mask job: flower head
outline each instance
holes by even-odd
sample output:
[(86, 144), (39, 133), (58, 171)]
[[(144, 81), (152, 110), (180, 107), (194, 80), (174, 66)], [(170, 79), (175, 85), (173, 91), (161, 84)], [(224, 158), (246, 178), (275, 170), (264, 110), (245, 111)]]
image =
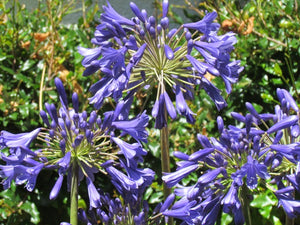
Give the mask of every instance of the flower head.
[[(204, 148), (190, 155), (182, 153), (175, 153), (174, 156), (181, 160), (177, 164), (177, 171), (164, 174), (163, 179), (169, 187), (176, 186), (175, 192), (181, 199), (180, 201), (192, 202), (196, 201), (196, 204), (190, 206), (186, 215), (180, 218), (188, 224), (214, 224), (217, 218), (210, 215), (210, 211), (215, 210), (215, 216), (221, 208), (226, 213), (234, 213), (235, 224), (242, 224), (244, 220), (243, 209), (242, 211), (243, 193), (248, 192), (250, 195), (252, 190), (258, 191), (267, 188), (271, 190), (278, 199), (278, 206), (282, 206), (283, 209), (290, 218), (293, 218), (300, 214), (299, 207), (299, 201), (296, 200), (293, 193), (300, 190), (300, 167), (299, 154), (300, 147), (299, 118), (299, 110), (295, 101), (292, 97), (286, 90), (278, 89), (277, 94), (281, 105), (275, 105), (275, 114), (265, 113), (259, 114), (251, 103), (245, 103), (249, 113), (244, 116), (238, 113), (232, 113), (232, 117), (240, 123), (244, 123), (244, 128), (242, 128), (231, 125), (226, 128), (221, 117), (218, 117), (217, 122), (219, 133), (219, 138), (208, 138), (202, 135), (198, 135), (198, 140)], [(181, 180), (198, 169), (203, 170), (197, 181), (194, 185), (187, 187), (180, 185)], [(266, 187), (265, 182), (271, 183)], [(209, 204), (214, 201), (213, 207)], [(169, 215), (176, 217), (176, 214)]]
[[(151, 183), (154, 176), (153, 171), (149, 169), (147, 175), (147, 179), (138, 179), (132, 175), (135, 171), (140, 172), (138, 166), (147, 152), (141, 146), (140, 142), (146, 142), (147, 138), (147, 133), (145, 129), (149, 118), (144, 113), (131, 120), (127, 120), (126, 110), (121, 113), (122, 109), (126, 109), (127, 104), (123, 102), (116, 106), (117, 111), (106, 112), (106, 116), (102, 120), (95, 110), (88, 114), (87, 111), (79, 112), (78, 96), (75, 92), (72, 97), (73, 108), (69, 108), (67, 96), (62, 81), (56, 77), (55, 82), (56, 86), (62, 106), (58, 110), (54, 104), (45, 104), (46, 111), (41, 111), (41, 116), (47, 128), (39, 128), (29, 133), (13, 134), (6, 131), (1, 131), (0, 140), (1, 148), (9, 148), (9, 155), (2, 153), (2, 158), (7, 164), (0, 166), (0, 175), (3, 179), (4, 188), (9, 188), (12, 180), (15, 180), (18, 185), (25, 183), (28, 191), (33, 191), (37, 177), (41, 169), (56, 169), (59, 176), (55, 183), (50, 194), (50, 199), (55, 199), (60, 191), (65, 174), (68, 178), (68, 188), (70, 188), (70, 178), (73, 172), (73, 167), (78, 167), (79, 182), (85, 178), (91, 207), (96, 208), (101, 206), (101, 197), (93, 183), (95, 179), (95, 174), (100, 173), (111, 176), (113, 183), (122, 183), (124, 188), (128, 191), (133, 191), (145, 186), (144, 182)], [(130, 144), (122, 140), (122, 137), (127, 134), (131, 135), (138, 142)], [(45, 143), (36, 150), (30, 145), (36, 139)], [(127, 162), (126, 166), (123, 161)]]
[[(209, 81), (204, 77), (207, 73), (222, 77), (225, 83), (227, 92), (231, 92), (231, 84), (236, 82), (239, 74), (243, 68), (239, 66), (239, 61), (230, 61), (230, 54), (236, 41), (235, 36), (231, 33), (220, 36), (216, 33), (221, 25), (212, 21), (218, 16), (216, 12), (208, 13), (200, 22), (185, 24), (177, 28), (169, 29), (169, 20), (167, 16), (169, 4), (168, 0), (164, 0), (162, 4), (162, 17), (159, 21), (152, 16), (148, 16), (146, 10), (140, 10), (136, 4), (131, 2), (130, 7), (135, 16), (129, 20), (116, 12), (109, 3), (103, 7), (104, 11), (101, 15), (100, 23), (97, 27), (92, 42), (97, 45), (97, 49), (87, 49), (80, 47), (79, 51), (84, 57), (82, 63), (86, 68), (84, 75), (89, 75), (98, 70), (103, 74), (103, 78), (91, 87), (92, 96), (89, 101), (97, 108), (101, 107), (105, 97), (113, 97), (117, 102), (122, 96), (122, 92), (134, 93), (138, 91), (150, 93), (156, 93), (156, 99), (151, 113), (156, 119), (156, 129), (166, 126), (165, 110), (173, 120), (178, 113), (186, 117), (188, 122), (194, 123), (193, 113), (187, 105), (186, 100), (191, 100), (193, 96), (192, 92), (196, 84), (207, 92), (220, 110), (226, 106), (226, 102), (222, 97), (219, 90)], [(177, 113), (172, 102), (176, 99)]]

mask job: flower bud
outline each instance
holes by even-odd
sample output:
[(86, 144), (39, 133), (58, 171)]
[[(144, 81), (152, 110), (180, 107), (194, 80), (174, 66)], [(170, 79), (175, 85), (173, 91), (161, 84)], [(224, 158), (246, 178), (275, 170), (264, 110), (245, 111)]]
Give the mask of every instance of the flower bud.
[(54, 81), (56, 86), (56, 88), (59, 94), (60, 98), (62, 104), (67, 107), (68, 105), (67, 96), (65, 91), (64, 86), (61, 80), (57, 77), (56, 77)]
[(40, 113), (40, 115), (44, 123), (49, 127), (50, 127), (50, 125), (47, 114), (46, 113), (44, 110), (41, 110)]
[(161, 19), (161, 25), (163, 29), (167, 29), (169, 26), (169, 21), (168, 17), (165, 17)]
[(170, 60), (174, 58), (174, 54), (172, 49), (166, 44), (165, 43), (164, 48), (165, 54), (168, 60), (169, 59)]
[(145, 23), (145, 19), (143, 15), (138, 7), (134, 2), (130, 2), (130, 7), (133, 12), (138, 18), (138, 19), (144, 23)]

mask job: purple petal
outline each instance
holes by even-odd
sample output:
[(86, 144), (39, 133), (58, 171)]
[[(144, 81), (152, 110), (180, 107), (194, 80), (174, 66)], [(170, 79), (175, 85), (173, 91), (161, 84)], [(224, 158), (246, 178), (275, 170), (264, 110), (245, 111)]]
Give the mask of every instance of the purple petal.
[(166, 44), (165, 43), (164, 48), (165, 54), (167, 58), (167, 59), (172, 60), (174, 57), (174, 53), (172, 49)]
[(176, 112), (175, 108), (169, 96), (165, 91), (163, 94), (162, 94), (165, 100), (165, 102), (168, 113), (172, 119), (175, 119), (177, 115)]
[(163, 17), (161, 20), (161, 25), (163, 29), (167, 29), (169, 26), (169, 21), (168, 17)]
[(134, 2), (130, 2), (130, 7), (133, 12), (139, 19), (140, 20), (144, 23), (145, 23), (145, 19), (143, 15), (138, 7)]
[(57, 180), (50, 193), (49, 199), (51, 200), (55, 199), (58, 195), (62, 185), (63, 181), (63, 175), (59, 175), (58, 179)]
[(91, 179), (88, 177), (86, 177), (86, 180), (88, 188), (88, 193), (90, 204), (91, 207), (95, 208), (99, 208), (102, 204), (101, 205), (100, 195), (93, 183)]
[(0, 144), (3, 143), (4, 143), (4, 145), (10, 148), (20, 147), (24, 146), (25, 147), (29, 147), (30, 143), (37, 137), (41, 129), (39, 128), (36, 129), (30, 132), (26, 133), (13, 134), (9, 132), (5, 131), (1, 131), (0, 136)]
[(168, 13), (169, 3), (169, 1), (167, 0), (163, 0), (162, 5), (162, 17), (166, 17)]
[(130, 20), (122, 16), (115, 11), (112, 7), (109, 2), (107, 2), (107, 6), (103, 6), (104, 13), (102, 14), (101, 15), (101, 20), (106, 22), (111, 23), (112, 19), (116, 20), (116, 21), (122, 25), (134, 26), (136, 24)]
[(278, 122), (268, 129), (267, 133), (269, 134), (280, 130), (283, 129), (293, 126), (298, 120), (298, 116), (294, 115), (290, 116), (288, 116), (288, 117)]
[(127, 121), (116, 121), (112, 122), (112, 126), (116, 127), (116, 128), (121, 130), (127, 133), (137, 140), (138, 141), (142, 141), (146, 143), (147, 143), (148, 132), (145, 129), (148, 123), (149, 119), (149, 117), (143, 112), (144, 113), (138, 116), (134, 119)]
[(171, 173), (164, 173), (162, 180), (166, 183), (168, 187), (173, 187), (175, 185), (184, 178), (188, 175), (194, 171), (198, 168), (198, 165), (191, 165), (186, 167)]

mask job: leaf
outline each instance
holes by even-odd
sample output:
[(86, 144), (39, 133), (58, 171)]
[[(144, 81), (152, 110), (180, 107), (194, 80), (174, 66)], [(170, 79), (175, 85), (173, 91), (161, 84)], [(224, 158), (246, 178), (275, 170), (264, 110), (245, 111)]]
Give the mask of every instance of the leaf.
[(18, 117), (18, 113), (16, 112), (14, 112), (10, 114), (9, 115), (8, 117), (13, 120), (16, 120)]
[(282, 223), (281, 223), (279, 218), (275, 216), (272, 217), (273, 221), (273, 225), (282, 225)]
[(163, 198), (163, 193), (161, 192), (156, 192), (152, 194), (148, 202), (150, 203), (148, 204), (152, 204), (162, 202)]
[(34, 65), (35, 61), (28, 59), (28, 61), (27, 59), (23, 65), (22, 64), (21, 71), (25, 71), (29, 69)]
[(29, 77), (24, 75), (20, 73), (16, 74), (15, 77), (16, 79), (24, 82), (30, 84), (32, 83), (31, 79), (29, 79)]
[(274, 68), (275, 75), (282, 76), (282, 71), (278, 63), (275, 63)]
[(157, 142), (152, 142), (150, 143), (149, 143), (148, 147), (150, 151), (154, 156), (158, 158), (160, 155), (160, 144)]
[(227, 225), (231, 223), (233, 220), (232, 216), (226, 213), (222, 212), (221, 220), (221, 224), (223, 225)]
[(262, 193), (258, 195), (254, 196), (254, 200), (252, 201), (250, 205), (253, 207), (259, 208), (263, 208), (267, 206), (271, 206), (276, 205), (277, 201), (273, 199), (272, 200), (269, 196), (269, 192), (264, 192), (266, 193)]
[(40, 221), (39, 212), (35, 204), (31, 202), (27, 201), (20, 207), (20, 208), (26, 212), (31, 215), (31, 217), (30, 221), (35, 224), (38, 224)]
[(274, 206), (269, 205), (269, 206), (264, 207), (260, 209), (259, 210), (260, 214), (267, 219), (271, 218), (270, 217), (270, 214), (273, 207)]
[(152, 187), (148, 187), (145, 192), (144, 195), (144, 200), (150, 199), (149, 198), (153, 192), (153, 188)]
[(269, 103), (274, 101), (274, 100), (273, 96), (268, 93), (262, 93), (261, 96), (262, 99), (264, 99), (264, 102)]
[(6, 67), (2, 65), (1, 64), (0, 68), (6, 72), (12, 75), (16, 74), (15, 73), (11, 68)]

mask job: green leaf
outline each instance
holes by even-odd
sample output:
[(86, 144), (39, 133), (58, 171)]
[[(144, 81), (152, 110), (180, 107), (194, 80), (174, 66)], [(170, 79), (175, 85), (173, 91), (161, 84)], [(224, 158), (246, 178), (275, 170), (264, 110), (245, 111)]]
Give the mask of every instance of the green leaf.
[(149, 199), (152, 193), (153, 193), (153, 189), (154, 188), (151, 187), (147, 188), (145, 192), (144, 197), (145, 200)]
[(38, 224), (40, 221), (39, 212), (35, 204), (31, 202), (27, 201), (20, 207), (20, 208), (26, 212), (31, 215), (31, 217), (30, 221), (35, 224)]
[(151, 204), (162, 202), (163, 198), (163, 192), (156, 192), (152, 194), (148, 202)]
[(30, 81), (32, 80), (28, 78), (30, 77), (24, 75), (20, 73), (16, 74), (15, 77), (16, 79), (24, 82), (29, 84), (33, 83)]
[(29, 69), (34, 65), (35, 61), (28, 59), (28, 61), (27, 59), (23, 65), (22, 64), (21, 71), (25, 71)]
[(263, 98), (265, 102), (268, 103), (274, 102), (274, 100), (273, 96), (268, 93), (262, 93), (261, 96), (262, 100)]
[(267, 219), (271, 218), (270, 217), (270, 214), (273, 207), (274, 206), (269, 205), (260, 209), (259, 210), (260, 214)]
[(279, 218), (275, 216), (272, 217), (273, 221), (273, 225), (282, 225), (282, 223), (281, 223)]
[(12, 75), (16, 74), (15, 73), (11, 68), (6, 67), (2, 65), (0, 65), (0, 68), (6, 72)]
[(275, 63), (274, 68), (275, 75), (282, 76), (282, 71), (278, 63)]
[(10, 114), (9, 115), (8, 117), (13, 120), (16, 120), (18, 117), (18, 113), (16, 112), (14, 112)]
[(160, 155), (160, 144), (157, 142), (152, 142), (148, 144), (148, 147), (150, 151), (154, 156), (158, 158)]
[(254, 200), (252, 201), (250, 205), (253, 207), (259, 208), (263, 208), (267, 206), (271, 206), (276, 205), (277, 201), (273, 199), (272, 200), (269, 196), (269, 192), (266, 192), (262, 193), (258, 195), (254, 196)]
[(226, 213), (222, 212), (221, 221), (221, 225), (226, 225), (230, 224), (233, 220), (232, 216)]

